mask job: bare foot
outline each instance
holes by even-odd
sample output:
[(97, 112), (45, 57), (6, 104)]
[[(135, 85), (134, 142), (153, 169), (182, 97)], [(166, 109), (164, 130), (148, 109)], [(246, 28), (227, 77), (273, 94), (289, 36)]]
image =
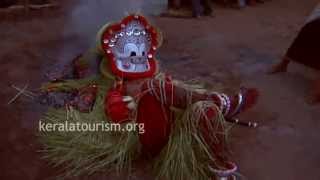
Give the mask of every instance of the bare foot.
[(284, 72), (287, 72), (287, 68), (290, 61), (290, 59), (286, 57), (283, 57), (282, 61), (278, 64), (274, 65), (268, 72), (268, 74), (272, 74)]
[(280, 63), (275, 65), (268, 71), (268, 74), (272, 74), (284, 72), (287, 72), (287, 65), (282, 64), (284, 63)]

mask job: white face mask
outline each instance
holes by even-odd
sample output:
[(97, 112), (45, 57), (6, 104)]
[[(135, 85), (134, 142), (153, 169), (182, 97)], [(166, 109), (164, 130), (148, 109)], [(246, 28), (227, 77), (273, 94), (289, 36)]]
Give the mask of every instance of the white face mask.
[(150, 67), (147, 56), (146, 48), (144, 43), (138, 44), (131, 43), (127, 43), (124, 47), (123, 53), (117, 52), (115, 52), (116, 60), (116, 64), (118, 69), (124, 72), (144, 72), (149, 71)]
[(151, 42), (150, 41), (150, 36), (146, 32), (145, 28), (138, 22), (135, 21), (128, 24), (121, 32), (117, 33), (113, 39), (111, 39), (112, 45), (110, 46), (115, 56), (115, 63), (118, 69), (124, 72), (137, 73), (146, 72), (150, 70), (150, 65), (148, 59), (147, 52), (149, 51)]

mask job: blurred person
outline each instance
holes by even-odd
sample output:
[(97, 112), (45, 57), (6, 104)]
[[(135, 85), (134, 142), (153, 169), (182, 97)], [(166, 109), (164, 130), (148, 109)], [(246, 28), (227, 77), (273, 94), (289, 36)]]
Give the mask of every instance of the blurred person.
[(198, 18), (204, 15), (205, 16), (212, 16), (213, 14), (213, 9), (212, 9), (210, 0), (192, 0), (192, 5), (193, 17)]
[(232, 2), (231, 0), (231, 3), (235, 3), (237, 5), (235, 6), (241, 9), (246, 7), (247, 6), (254, 6), (258, 3), (264, 3), (264, 0), (236, 0)]
[[(307, 22), (304, 26), (300, 31), (292, 44), (287, 51), (283, 58), (281, 62), (273, 66), (269, 73), (274, 74), (272, 73), (286, 72), (288, 68), (289, 63), (292, 61), (302, 64), (317, 70), (320, 70), (320, 39), (320, 3), (316, 9), (307, 21)], [(313, 96), (311, 100), (314, 102), (320, 102), (320, 80), (318, 80), (313, 82), (312, 92)]]

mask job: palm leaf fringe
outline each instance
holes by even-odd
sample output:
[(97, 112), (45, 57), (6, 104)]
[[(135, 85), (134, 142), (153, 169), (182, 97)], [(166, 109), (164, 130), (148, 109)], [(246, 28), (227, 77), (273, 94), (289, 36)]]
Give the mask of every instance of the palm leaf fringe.
[[(211, 139), (217, 139), (217, 134), (222, 133), (226, 139), (226, 135), (227, 124), (226, 124), (223, 116), (216, 105), (209, 101), (202, 101), (189, 106), (185, 111), (181, 111), (177, 113), (173, 130), (167, 145), (161, 153), (154, 166), (158, 179), (179, 180), (207, 180), (214, 177), (213, 172), (209, 170), (208, 166), (217, 159), (215, 158), (203, 137), (201, 133), (199, 133), (199, 121), (201, 117), (206, 117), (205, 110), (213, 107), (220, 114), (212, 119), (208, 119), (205, 121), (213, 123), (208, 124), (209, 131), (213, 133)], [(217, 126), (224, 127), (220, 131), (216, 129)]]
[[(136, 157), (137, 151), (139, 149), (138, 136), (137, 132), (130, 132), (126, 131), (116, 132), (105, 132), (98, 130), (100, 131), (63, 132), (59, 131), (43, 132), (39, 132), (40, 140), (44, 146), (43, 152), (45, 158), (51, 161), (54, 166), (63, 168), (63, 173), (57, 178), (67, 178), (85, 175), (87, 176), (100, 171), (116, 170), (117, 172), (121, 172), (125, 171), (129, 173), (132, 166), (131, 163)], [(75, 123), (86, 123), (90, 124), (95, 123), (104, 123), (108, 122), (104, 112), (104, 99), (105, 93), (110, 86), (110, 82), (100, 79), (91, 79), (83, 82), (69, 81), (70, 83), (59, 84), (58, 89), (61, 90), (68, 90), (71, 88), (84, 86), (87, 83), (97, 83), (99, 88), (95, 104), (92, 111), (89, 113), (82, 113), (72, 109), (71, 111), (62, 109), (49, 109), (48, 111), (41, 120), (41, 122), (46, 123), (58, 124), (67, 121)]]

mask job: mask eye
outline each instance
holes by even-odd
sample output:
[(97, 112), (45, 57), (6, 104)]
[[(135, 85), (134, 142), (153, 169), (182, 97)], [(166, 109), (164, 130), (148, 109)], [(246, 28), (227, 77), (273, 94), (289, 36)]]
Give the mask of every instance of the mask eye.
[(137, 56), (139, 51), (138, 46), (137, 48), (136, 44), (132, 43), (127, 43), (124, 47), (124, 55), (125, 53), (126, 57), (130, 57)]
[(131, 58), (133, 56), (136, 56), (136, 52), (132, 51), (130, 54)]
[(145, 56), (145, 51), (143, 51), (142, 54), (142, 56)]

